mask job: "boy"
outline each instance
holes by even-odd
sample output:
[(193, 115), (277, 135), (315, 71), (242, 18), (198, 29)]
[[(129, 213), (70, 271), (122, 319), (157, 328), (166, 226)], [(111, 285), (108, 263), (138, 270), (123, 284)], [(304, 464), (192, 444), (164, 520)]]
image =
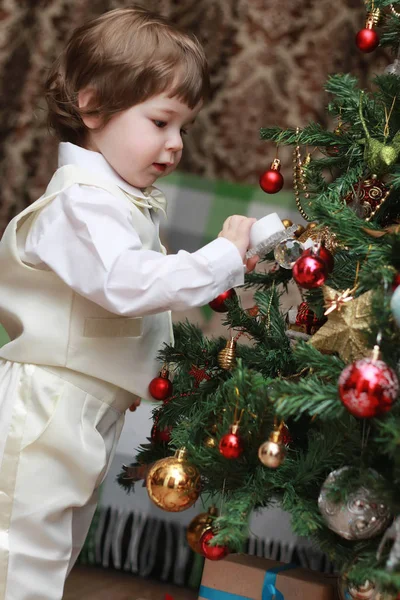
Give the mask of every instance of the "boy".
[[(219, 238), (193, 254), (182, 252), (166, 257), (158, 236), (160, 214), (165, 212), (165, 198), (153, 185), (159, 176), (170, 174), (178, 166), (183, 147), (182, 137), (193, 123), (208, 93), (207, 61), (198, 42), (163, 19), (139, 7), (114, 10), (77, 29), (51, 71), (46, 86), (50, 123), (60, 138), (59, 166), (44, 195), (9, 223), (0, 246), (0, 319), (12, 340), (0, 350), (0, 504), (0, 600), (61, 600), (64, 582), (84, 542), (96, 504), (97, 491), (108, 470), (123, 423), (125, 410), (139, 397), (148, 397), (148, 385), (159, 369), (155, 356), (164, 343), (173, 343), (170, 311), (206, 304), (226, 289), (244, 283), (244, 260), (253, 219), (233, 215), (224, 224)], [(249, 270), (255, 267), (256, 257), (246, 264)]]

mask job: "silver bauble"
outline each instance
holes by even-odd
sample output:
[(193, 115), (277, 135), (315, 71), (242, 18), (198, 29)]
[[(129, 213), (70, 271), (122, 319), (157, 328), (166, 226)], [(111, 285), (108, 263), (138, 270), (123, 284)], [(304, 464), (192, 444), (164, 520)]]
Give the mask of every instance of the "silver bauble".
[(386, 570), (390, 572), (396, 570), (400, 564), (400, 518), (398, 515), (394, 520), (390, 527), (386, 530), (382, 538), (377, 551), (377, 559), (381, 561), (382, 554), (388, 540), (389, 541), (393, 542), (389, 555), (386, 562)]
[(357, 586), (350, 584), (349, 583), (344, 576), (338, 580), (338, 591), (340, 600), (395, 600), (395, 596), (389, 595), (383, 592), (381, 592), (373, 582), (367, 580), (364, 584)]
[[(352, 540), (368, 539), (382, 533), (387, 527), (391, 517), (388, 507), (370, 490), (362, 486), (356, 491), (348, 496), (347, 503), (334, 503), (328, 498), (328, 494), (330, 487), (345, 469), (346, 471), (350, 467), (344, 467), (329, 474), (322, 487), (318, 501), (319, 509), (327, 524), (330, 529), (345, 539)], [(382, 478), (378, 473), (370, 469), (370, 473), (376, 478)]]
[(384, 73), (387, 74), (394, 74), (392, 75), (400, 76), (400, 61), (399, 59), (395, 59), (393, 63), (389, 65), (384, 69)]

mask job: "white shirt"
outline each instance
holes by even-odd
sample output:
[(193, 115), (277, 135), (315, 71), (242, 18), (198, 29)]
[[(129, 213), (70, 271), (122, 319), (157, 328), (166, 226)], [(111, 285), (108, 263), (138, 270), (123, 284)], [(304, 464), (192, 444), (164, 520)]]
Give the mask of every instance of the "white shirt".
[[(21, 259), (37, 267), (51, 269), (73, 290), (115, 314), (129, 316), (143, 316), (170, 310), (184, 310), (188, 308), (205, 305), (225, 290), (244, 283), (244, 268), (242, 259), (236, 246), (225, 238), (219, 238), (193, 253), (183, 251), (167, 256), (151, 250), (143, 250), (139, 236), (135, 231), (130, 208), (127, 203), (98, 188), (76, 184), (61, 193), (40, 212), (29, 232)], [(120, 178), (100, 153), (89, 151), (69, 143), (61, 143), (59, 147), (59, 167), (69, 164), (77, 164), (82, 168), (99, 174), (100, 179), (108, 179), (136, 197), (146, 199), (142, 191), (133, 187)]]

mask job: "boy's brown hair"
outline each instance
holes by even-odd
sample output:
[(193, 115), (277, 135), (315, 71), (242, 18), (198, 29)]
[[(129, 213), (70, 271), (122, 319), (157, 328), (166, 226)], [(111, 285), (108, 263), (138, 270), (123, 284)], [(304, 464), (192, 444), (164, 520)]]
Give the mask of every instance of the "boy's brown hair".
[[(112, 10), (78, 28), (72, 35), (65, 49), (53, 65), (45, 85), (45, 95), (49, 110), (48, 123), (62, 141), (68, 141), (82, 146), (87, 131), (82, 119), (82, 114), (101, 116), (103, 125), (115, 114), (142, 102), (159, 93), (167, 92), (171, 97), (176, 96), (192, 109), (199, 101), (207, 98), (209, 90), (209, 80), (207, 63), (203, 49), (195, 37), (182, 31), (164, 18), (139, 6)], [(85, 89), (94, 89), (93, 102), (83, 110), (78, 106), (78, 91)]]

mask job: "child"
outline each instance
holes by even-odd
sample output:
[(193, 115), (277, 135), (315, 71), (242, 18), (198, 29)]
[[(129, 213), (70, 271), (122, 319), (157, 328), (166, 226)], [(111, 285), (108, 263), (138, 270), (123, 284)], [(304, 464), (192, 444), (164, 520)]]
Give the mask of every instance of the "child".
[[(110, 464), (127, 409), (138, 397), (148, 397), (148, 384), (160, 369), (155, 357), (164, 343), (172, 343), (170, 311), (204, 305), (227, 289), (244, 283), (244, 257), (249, 245), (249, 232), (254, 220), (234, 215), (225, 222), (218, 238), (197, 252), (166, 256), (158, 235), (160, 215), (165, 212), (165, 198), (153, 185), (159, 176), (170, 174), (179, 164), (183, 146), (182, 137), (193, 123), (208, 93), (207, 63), (198, 41), (158, 16), (138, 7), (114, 10), (77, 29), (51, 71), (46, 86), (50, 123), (60, 138), (59, 166), (43, 196), (11, 221), (4, 234), (0, 250), (0, 320), (12, 340), (0, 350), (0, 600), (57, 600), (62, 598), (64, 582), (84, 542), (96, 504), (96, 494)], [(255, 267), (256, 257), (246, 264), (249, 270)]]

